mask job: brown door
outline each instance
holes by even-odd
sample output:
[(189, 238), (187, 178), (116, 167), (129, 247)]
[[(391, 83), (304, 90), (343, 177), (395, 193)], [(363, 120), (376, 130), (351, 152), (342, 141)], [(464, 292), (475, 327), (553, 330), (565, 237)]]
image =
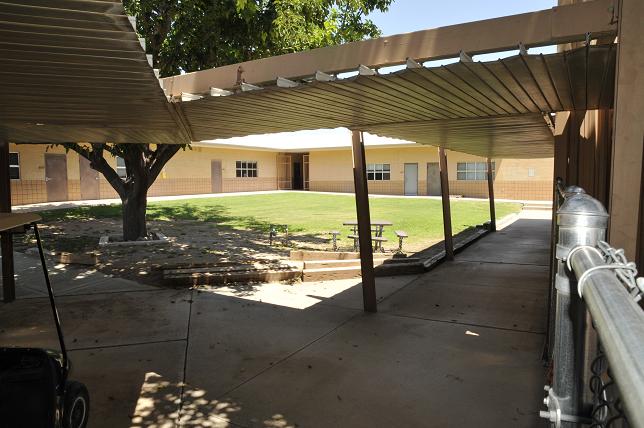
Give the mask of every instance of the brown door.
[(278, 190), (292, 190), (292, 158), (290, 154), (277, 155), (278, 179)]
[(64, 201), (68, 200), (67, 183), (67, 178), (66, 155), (62, 154), (51, 154), (47, 153), (45, 156), (45, 176), (47, 195), (47, 200), (52, 202), (57, 201)]
[(79, 157), (80, 165), (80, 191), (82, 200), (91, 200), (100, 199), (99, 186), (99, 173), (90, 167), (90, 163), (85, 157)]
[(221, 160), (211, 160), (211, 193), (222, 193), (222, 169)]
[(432, 163), (427, 163), (427, 194), (430, 196), (440, 196), (441, 194), (440, 173), (439, 164), (437, 161)]

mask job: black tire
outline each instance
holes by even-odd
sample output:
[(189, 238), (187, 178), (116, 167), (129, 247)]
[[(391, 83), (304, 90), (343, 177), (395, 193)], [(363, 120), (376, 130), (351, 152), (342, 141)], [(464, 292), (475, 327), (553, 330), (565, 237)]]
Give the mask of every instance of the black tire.
[(90, 405), (88, 389), (82, 383), (74, 381), (70, 381), (66, 384), (64, 400), (62, 428), (85, 428), (88, 422)]

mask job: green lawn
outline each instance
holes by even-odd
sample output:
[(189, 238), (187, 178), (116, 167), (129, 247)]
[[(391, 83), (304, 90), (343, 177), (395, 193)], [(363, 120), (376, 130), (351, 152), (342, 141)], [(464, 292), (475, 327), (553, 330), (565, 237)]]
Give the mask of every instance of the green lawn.
[[(328, 195), (309, 193), (281, 193), (277, 194), (234, 196), (203, 199), (191, 199), (148, 203), (148, 219), (165, 221), (180, 220), (196, 220), (212, 222), (238, 229), (254, 229), (266, 231), (271, 223), (288, 224), (291, 232), (318, 235), (322, 235), (331, 230), (342, 230), (343, 241), (346, 245), (348, 230), (341, 222), (355, 219), (355, 203), (353, 195)], [(405, 230), (410, 236), (407, 242), (413, 246), (443, 238), (441, 200), (406, 198), (376, 198), (370, 199), (371, 220), (389, 220), (395, 225), (385, 229), (385, 237), (395, 244), (394, 230)], [(457, 233), (471, 226), (483, 223), (489, 219), (489, 205), (487, 201), (452, 200), (452, 210), (453, 232)], [(43, 215), (45, 221), (57, 220), (117, 217), (121, 216), (120, 205), (110, 205), (46, 211)], [(499, 219), (522, 208), (519, 203), (496, 203), (496, 211)]]

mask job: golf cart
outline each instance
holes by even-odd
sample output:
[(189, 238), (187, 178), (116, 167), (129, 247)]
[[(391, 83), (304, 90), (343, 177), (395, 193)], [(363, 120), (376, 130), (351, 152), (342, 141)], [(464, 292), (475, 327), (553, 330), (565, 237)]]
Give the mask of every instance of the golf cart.
[(23, 232), (32, 227), (35, 234), (47, 290), (60, 345), (60, 351), (36, 348), (0, 347), (0, 426), (5, 428), (84, 428), (87, 424), (89, 413), (89, 396), (86, 387), (81, 383), (68, 380), (71, 367), (67, 354), (52, 288), (49, 278), (37, 224), (41, 219), (38, 215), (31, 213), (17, 213), (13, 214), (1, 213), (0, 218), (0, 232)]

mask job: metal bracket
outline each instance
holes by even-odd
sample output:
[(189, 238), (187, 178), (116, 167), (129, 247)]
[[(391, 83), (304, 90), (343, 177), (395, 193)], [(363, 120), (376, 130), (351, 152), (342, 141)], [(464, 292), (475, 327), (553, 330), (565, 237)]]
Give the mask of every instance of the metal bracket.
[(547, 406), (548, 410), (539, 412), (540, 417), (549, 420), (554, 428), (561, 428), (561, 422), (569, 422), (587, 424), (591, 423), (592, 419), (585, 417), (573, 415), (562, 414), (559, 402), (560, 397), (557, 396), (553, 389), (549, 385), (545, 385), (544, 390), (548, 392), (548, 395), (544, 398), (543, 403)]

